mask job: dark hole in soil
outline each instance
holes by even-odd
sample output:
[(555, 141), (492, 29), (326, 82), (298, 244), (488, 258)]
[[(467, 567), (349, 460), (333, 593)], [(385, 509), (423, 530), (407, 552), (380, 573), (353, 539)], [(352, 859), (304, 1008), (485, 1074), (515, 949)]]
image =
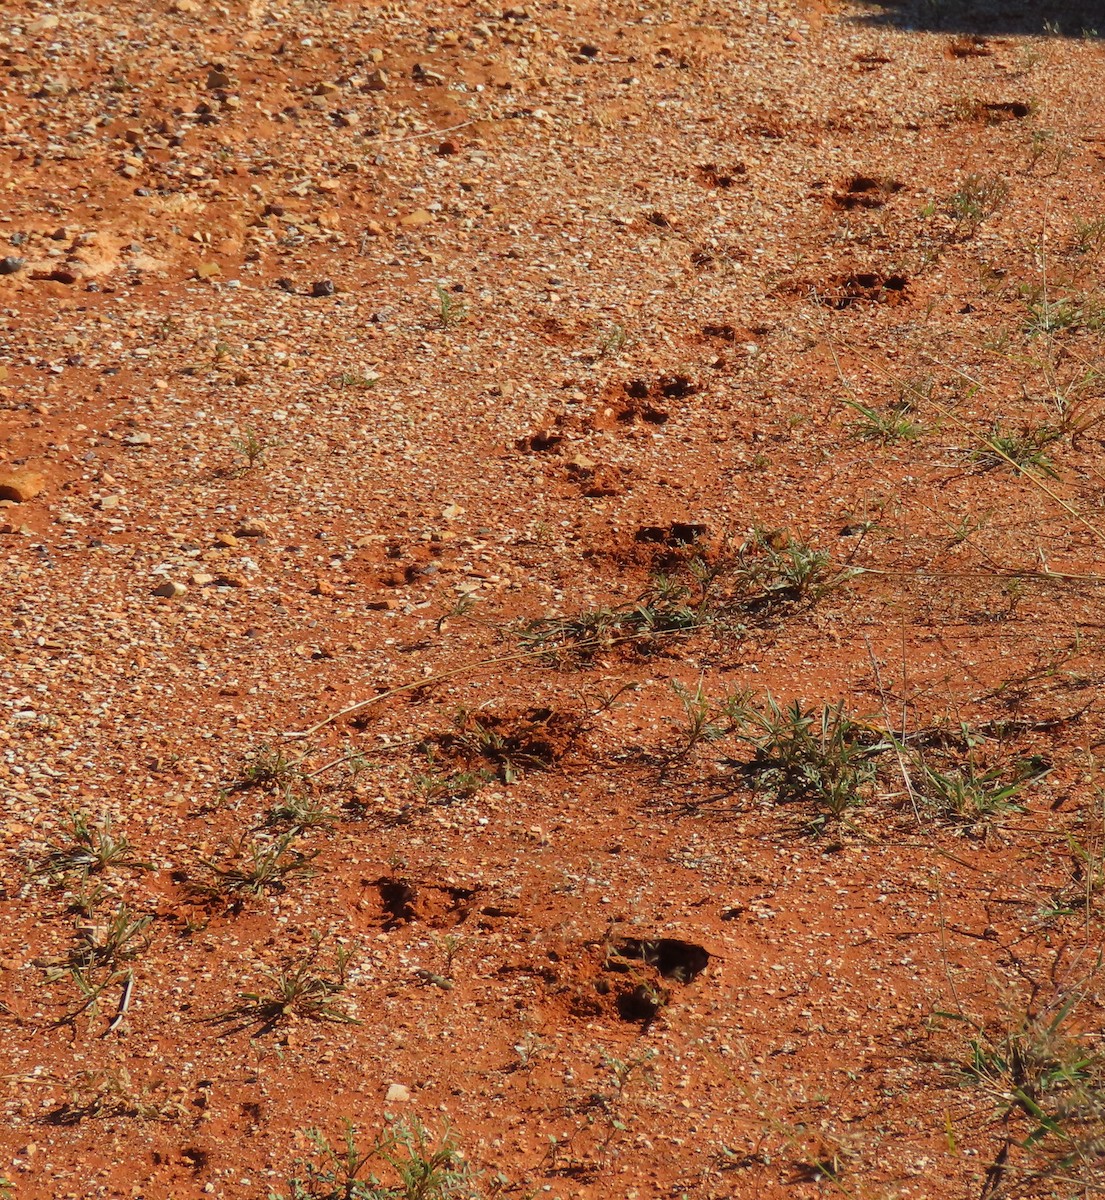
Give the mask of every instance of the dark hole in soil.
[(630, 397), (636, 399), (647, 399), (649, 394), (649, 385), (644, 380), (633, 380), (624, 385), (626, 394)]
[(634, 542), (641, 544), (664, 544), (674, 547), (692, 545), (704, 538), (709, 532), (708, 526), (704, 524), (676, 522), (666, 527), (656, 526), (640, 526), (634, 536)]
[(660, 383), (660, 389), (663, 395), (668, 398), (681, 398), (697, 393), (700, 389), (698, 385), (687, 376), (680, 375), (663, 378)]
[(207, 1166), (210, 1160), (210, 1152), (197, 1146), (181, 1150), (181, 1157), (188, 1166), (196, 1173), (203, 1171)]
[(527, 445), (532, 451), (540, 453), (549, 451), (563, 442), (564, 438), (562, 434), (546, 430), (540, 430), (533, 434), (527, 439), (522, 439), (523, 445)]
[(1023, 102), (993, 102), (984, 104), (990, 120), (1023, 119), (1031, 113), (1031, 106)]
[(702, 327), (702, 333), (705, 337), (714, 338), (731, 342), (735, 340), (736, 336), (736, 330), (732, 325), (726, 324), (708, 324)]
[(417, 895), (416, 889), (407, 881), (392, 877), (381, 877), (375, 884), (383, 905), (386, 918), (384, 925), (384, 929), (394, 929), (400, 925), (415, 920), (417, 915), (414, 906)]
[(872, 272), (860, 272), (844, 278), (838, 285), (839, 289), (832, 307), (842, 310), (862, 301), (881, 303), (899, 303), (904, 297), (909, 284), (908, 278), (898, 274), (885, 276)]
[(680, 545), (691, 545), (705, 537), (708, 532), (708, 527), (703, 524), (684, 523), (676, 522), (670, 526), (667, 539), (669, 544)]
[(665, 1003), (666, 997), (660, 992), (642, 983), (632, 990), (619, 996), (616, 1003), (619, 1016), (624, 1020), (630, 1022), (651, 1022)]
[(638, 959), (656, 967), (664, 978), (686, 983), (693, 981), (708, 965), (710, 955), (702, 946), (679, 939), (664, 938), (653, 940), (626, 938), (616, 943), (614, 947), (616, 953), (627, 959)]

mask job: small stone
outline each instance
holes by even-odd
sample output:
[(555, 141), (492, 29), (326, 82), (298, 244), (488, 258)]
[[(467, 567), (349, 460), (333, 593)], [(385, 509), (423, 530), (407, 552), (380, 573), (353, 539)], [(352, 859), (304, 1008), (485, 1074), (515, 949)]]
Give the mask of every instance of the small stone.
[(443, 156), (451, 156), (457, 154), (460, 148), (459, 142), (454, 139), (446, 139), (439, 144), (437, 150), (438, 155)]
[(79, 278), (79, 274), (72, 267), (66, 266), (56, 268), (50, 272), (48, 278), (52, 281), (68, 286), (75, 284)]
[(318, 579), (311, 590), (311, 594), (322, 596), (331, 596), (335, 595), (335, 590), (333, 585), (324, 579)]
[(333, 282), (329, 280), (314, 281), (311, 286), (311, 295), (315, 298), (323, 298), (333, 296), (336, 290)]
[(46, 479), (40, 472), (22, 468), (0, 468), (0, 498), (19, 503), (25, 503), (39, 494), (46, 487)]
[(206, 82), (206, 86), (207, 90), (219, 90), (224, 89), (230, 86), (230, 76), (225, 70), (219, 67), (213, 67), (209, 70)]
[(250, 518), (240, 523), (234, 532), (237, 538), (266, 538), (270, 536), (269, 528), (265, 522), (256, 518)]
[(436, 86), (442, 86), (445, 82), (445, 78), (439, 73), (416, 62), (411, 69), (411, 73), (413, 81)]
[(102, 497), (99, 502), (99, 508), (103, 511), (110, 511), (116, 509), (122, 503), (123, 497), (117, 494), (113, 494)]
[(170, 599), (177, 598), (185, 594), (187, 589), (184, 585), (178, 582), (167, 579), (154, 588), (152, 594), (156, 597)]
[(401, 1103), (409, 1101), (411, 1097), (410, 1089), (404, 1085), (395, 1083), (390, 1085), (387, 1091), (385, 1099), (387, 1103)]
[(218, 574), (214, 581), (215, 585), (220, 587), (241, 588), (247, 588), (249, 584), (245, 576), (239, 573), (231, 572), (226, 572)]
[(138, 447), (151, 445), (152, 440), (151, 435), (147, 432), (137, 432), (124, 439), (127, 445)]
[(329, 96), (335, 94), (340, 90), (338, 85), (331, 81), (323, 81), (316, 85), (314, 91), (314, 95), (319, 96)]
[(213, 541), (215, 545), (224, 548), (233, 548), (239, 545), (237, 537), (232, 534), (224, 532), (219, 532), (215, 534)]
[(176, 13), (183, 14), (195, 14), (201, 12), (201, 5), (195, 0), (173, 0), (171, 6), (171, 10)]
[(382, 69), (376, 69), (368, 75), (363, 85), (363, 90), (370, 91), (381, 91), (386, 90), (388, 83), (388, 74)]
[(367, 236), (374, 237), (381, 237), (385, 232), (384, 227), (376, 220), (369, 219), (365, 223), (365, 232)]
[(25, 259), (15, 256), (7, 256), (0, 260), (0, 275), (9, 275), (14, 274), (21, 270), (25, 264)]
[(200, 587), (205, 586), (214, 582), (215, 576), (209, 573), (203, 572), (193, 572), (190, 577), (190, 582), (195, 586)]
[(59, 17), (54, 14), (48, 14), (34, 20), (29, 23), (26, 28), (27, 32), (33, 36), (52, 31), (58, 28), (59, 22)]
[(417, 209), (399, 218), (399, 226), (406, 228), (416, 228), (424, 226), (431, 223), (434, 219), (433, 214), (425, 209)]

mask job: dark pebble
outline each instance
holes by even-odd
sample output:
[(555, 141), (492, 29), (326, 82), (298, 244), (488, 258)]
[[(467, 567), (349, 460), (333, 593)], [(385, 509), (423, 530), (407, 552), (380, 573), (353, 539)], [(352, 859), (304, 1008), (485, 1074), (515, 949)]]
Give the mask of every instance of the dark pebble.
[(332, 281), (326, 280), (313, 282), (311, 292), (312, 297), (319, 298), (329, 297), (335, 294), (335, 286)]
[(0, 260), (0, 275), (6, 275), (15, 274), (24, 267), (25, 259), (16, 256), (7, 256)]

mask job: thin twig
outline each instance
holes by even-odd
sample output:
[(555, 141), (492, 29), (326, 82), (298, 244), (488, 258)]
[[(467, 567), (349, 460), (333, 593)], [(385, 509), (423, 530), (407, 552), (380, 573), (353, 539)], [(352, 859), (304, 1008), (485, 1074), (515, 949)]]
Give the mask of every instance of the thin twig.
[(457, 124), (443, 128), (427, 130), (402, 137), (373, 143), (373, 145), (394, 145), (424, 137), (439, 135), (455, 131), (474, 124), (481, 120), (486, 120), (486, 118), (473, 118)]
[[(474, 673), (509, 663), (533, 659), (546, 659), (551, 651), (547, 648), (538, 647), (501, 656), (484, 659), (475, 663), (467, 664), (386, 690), (364, 700), (359, 701), (330, 715), (304, 731), (288, 731), (280, 736), (290, 739), (300, 739), (309, 737), (320, 729), (333, 722), (373, 704), (407, 692), (415, 691), (465, 674)], [(593, 639), (576, 643), (573, 649), (606, 648), (647, 638), (654, 639), (672, 635), (685, 635), (689, 630), (682, 628), (666, 630), (648, 630), (637, 633), (602, 639)]]
[(134, 983), (134, 977), (133, 972), (128, 972), (118, 1006), (117, 1012), (105, 1031), (104, 1036), (114, 1032), (122, 1023), (129, 1009)]
[[(342, 755), (306, 774), (303, 778), (310, 780), (343, 763), (365, 756), (365, 751), (358, 749)], [(411, 738), (400, 741), (384, 743), (374, 748), (373, 753), (385, 753), (397, 749), (405, 748), (417, 743), (421, 739)], [(302, 757), (296, 762), (303, 761)]]
[(902, 741), (893, 733), (891, 720), (879, 666), (869, 639), (865, 633), (864, 638), (869, 658), (879, 692), (884, 716), (898, 763), (899, 768), (918, 826), (921, 827), (920, 813), (916, 795), (901, 749), (905, 736), (905, 714), (903, 710)]

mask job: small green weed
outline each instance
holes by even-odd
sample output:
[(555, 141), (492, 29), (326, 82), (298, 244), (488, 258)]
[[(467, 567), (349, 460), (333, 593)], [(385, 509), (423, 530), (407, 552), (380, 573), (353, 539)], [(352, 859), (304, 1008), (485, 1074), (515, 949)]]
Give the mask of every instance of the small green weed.
[(971, 451), (967, 457), (983, 471), (1009, 467), (1017, 472), (1028, 467), (1034, 468), (1047, 477), (1057, 479), (1059, 474), (1046, 450), (1063, 437), (1061, 429), (1047, 424), (1014, 430), (997, 421), (983, 438), (983, 445)]
[(1069, 159), (1072, 153), (1070, 146), (1058, 139), (1054, 130), (1040, 128), (1032, 129), (1027, 150), (1025, 173), (1030, 174), (1041, 161), (1050, 156), (1050, 174), (1055, 175)]
[(439, 324), (442, 329), (450, 329), (466, 321), (468, 316), (468, 311), (464, 301), (438, 283), (435, 288), (437, 303), (436, 311)]
[(817, 832), (869, 798), (876, 778), (876, 757), (894, 746), (886, 736), (850, 716), (841, 704), (823, 704), (805, 711), (797, 700), (784, 709), (769, 692), (762, 706), (749, 703), (733, 709), (737, 723), (734, 735), (753, 750), (753, 759), (744, 767), (759, 788), (772, 792), (778, 802), (803, 801), (812, 802), (816, 812), (809, 825)]
[(338, 820), (338, 814), (326, 806), (309, 788), (298, 788), (289, 785), (283, 789), (267, 815), (266, 823), (271, 826), (287, 828), (294, 832), (330, 825)]
[(847, 398), (844, 402), (859, 415), (860, 419), (852, 428), (853, 437), (861, 441), (873, 441), (884, 444), (916, 440), (927, 432), (926, 427), (918, 421), (911, 405), (901, 403), (895, 404), (882, 411)]
[(241, 778), (233, 786), (237, 791), (252, 787), (264, 788), (289, 785), (301, 777), (299, 764), (305, 756), (305, 751), (294, 759), (287, 755), (282, 747), (273, 747), (266, 744), (260, 746), (246, 762)]
[(1025, 331), (1031, 336), (1052, 336), (1059, 333), (1081, 329), (1099, 330), (1105, 326), (1105, 304), (1093, 297), (1075, 296), (1053, 299), (1044, 295), (1029, 300)]
[(81, 1070), (69, 1082), (67, 1102), (48, 1114), (46, 1119), (51, 1125), (74, 1126), (85, 1120), (101, 1117), (130, 1118), (151, 1121), (173, 1121), (186, 1116), (186, 1109), (178, 1096), (172, 1094), (164, 1080), (140, 1085), (134, 1083), (126, 1067), (115, 1069)]
[(216, 1023), (233, 1023), (240, 1029), (255, 1025), (260, 1026), (260, 1032), (267, 1032), (286, 1020), (308, 1019), (316, 1021), (359, 1024), (358, 1020), (334, 1001), (345, 989), (352, 952), (340, 946), (336, 951), (332, 968), (318, 965), (319, 947), (317, 942), (310, 952), (303, 957), (276, 970), (261, 972), (269, 985), (264, 991), (240, 992), (237, 1003), (210, 1019)]
[(624, 326), (615, 323), (601, 336), (597, 352), (597, 358), (614, 358), (621, 354), (627, 346), (628, 340), (628, 333)]
[(267, 453), (275, 444), (257, 434), (253, 428), (247, 428), (244, 433), (232, 439), (232, 446), (245, 461), (245, 470), (252, 470), (263, 464)]
[(502, 718), (461, 708), (457, 713), (454, 723), (455, 729), (441, 738), (439, 742), (455, 755), (468, 760), (482, 760), (493, 766), (499, 779), (504, 783), (513, 783), (526, 771), (548, 770), (562, 753), (555, 737), (551, 736), (550, 721), (558, 719), (551, 709), (535, 709), (522, 716)]
[(1004, 1129), (1004, 1141), (987, 1172), (987, 1196), (1045, 1194), (1034, 1187), (1062, 1181), (1064, 1195), (1087, 1195), (1096, 1190), (1105, 1138), (1105, 1063), (1099, 1035), (1074, 1031), (1072, 1018), (1084, 997), (1074, 992), (1034, 1011), (1031, 1006), (1007, 1019), (986, 1022), (961, 1013), (940, 1015), (964, 1022), (970, 1027), (965, 1054), (956, 1065), (966, 1089), (981, 1093)]
[(955, 221), (958, 237), (969, 237), (974, 235), (983, 222), (1000, 210), (1009, 197), (1009, 184), (998, 176), (970, 174), (966, 177), (961, 185), (947, 200), (947, 213)]
[(782, 603), (813, 603), (830, 591), (842, 585), (854, 575), (854, 571), (837, 569), (832, 566), (830, 554), (786, 533), (755, 528), (751, 538), (740, 547), (731, 566), (734, 577), (746, 593), (742, 606), (747, 609), (754, 610), (777, 606)]
[(422, 796), (431, 803), (448, 803), (469, 798), (477, 793), (480, 788), (495, 778), (493, 771), (482, 770), (464, 770), (441, 773), (424, 773), (414, 776), (414, 785)]
[(83, 925), (78, 928), (77, 942), (63, 962), (47, 968), (47, 979), (52, 982), (68, 973), (115, 972), (122, 963), (132, 960), (148, 946), (149, 942), (144, 934), (152, 922), (151, 916), (137, 916), (122, 902), (105, 925)]
[(717, 741), (728, 735), (739, 721), (750, 696), (747, 692), (726, 693), (720, 701), (711, 700), (701, 679), (692, 691), (677, 681), (673, 681), (672, 686), (683, 707), (685, 717), (678, 746), (671, 759), (687, 757), (700, 743)]
[(80, 998), (77, 1006), (60, 1019), (59, 1023), (71, 1023), (82, 1013), (97, 1014), (100, 996), (110, 987), (126, 983), (132, 977), (129, 964), (150, 945), (145, 933), (152, 922), (151, 916), (136, 916), (125, 903), (121, 903), (106, 924), (94, 925), (90, 923), (78, 927), (76, 943), (64, 958), (50, 962), (46, 969), (46, 981), (52, 984), (68, 977), (76, 985)]
[(650, 636), (690, 632), (703, 624), (707, 614), (690, 604), (687, 589), (665, 577), (655, 577), (652, 586), (635, 601), (625, 605), (588, 610), (573, 617), (537, 619), (522, 626), (519, 637), (524, 647), (545, 652), (560, 658), (587, 660), (621, 641), (633, 641), (646, 651)]
[(480, 1194), (474, 1172), (460, 1153), (456, 1137), (448, 1124), (436, 1135), (416, 1118), (396, 1121), (366, 1146), (359, 1144), (357, 1127), (346, 1121), (343, 1141), (336, 1149), (318, 1129), (305, 1131), (314, 1151), (310, 1158), (299, 1161), (285, 1192), (271, 1192), (268, 1200), (477, 1200)]
[(70, 814), (69, 833), (68, 840), (60, 845), (53, 846), (38, 865), (37, 872), (59, 877), (67, 872), (76, 872), (84, 876), (100, 873), (110, 867), (148, 868), (149, 864), (136, 859), (126, 835), (115, 835), (112, 829), (113, 822), (111, 816), (105, 813), (94, 821), (84, 814)]
[(195, 890), (209, 898), (240, 898), (244, 896), (259, 896), (267, 892), (284, 892), (292, 880), (309, 878), (316, 874), (311, 862), (318, 852), (304, 853), (293, 848), (296, 832), (289, 832), (271, 842), (255, 841), (248, 844), (240, 842), (230, 847), (228, 853), (220, 859), (199, 859), (200, 864), (212, 878), (194, 883)]
[(1019, 761), (1006, 768), (996, 767), (985, 768), (976, 761), (974, 745), (970, 743), (966, 759), (946, 767), (938, 765), (931, 756), (920, 756), (915, 761), (918, 771), (914, 781), (915, 789), (925, 806), (939, 818), (972, 826), (1012, 811), (1021, 811), (1022, 807), (1016, 799), (1025, 786), (1045, 773), (1048, 768), (1043, 759), (1032, 758)]
[(1083, 255), (1097, 255), (1105, 244), (1105, 214), (1090, 218), (1075, 218), (1072, 236), (1072, 247), (1076, 253)]

